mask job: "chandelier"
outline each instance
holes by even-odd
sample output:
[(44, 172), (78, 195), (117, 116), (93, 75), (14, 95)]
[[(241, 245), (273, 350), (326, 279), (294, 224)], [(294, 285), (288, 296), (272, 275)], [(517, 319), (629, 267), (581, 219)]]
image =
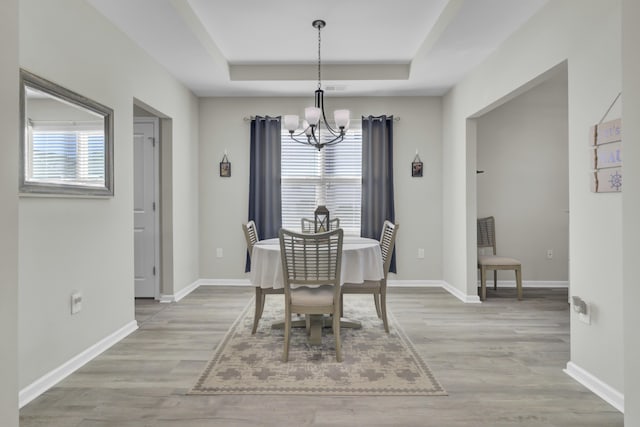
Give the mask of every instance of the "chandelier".
[[(311, 25), (318, 30), (318, 87), (315, 93), (315, 106), (305, 108), (305, 118), (302, 123), (302, 131), (295, 133), (299, 128), (299, 119), (298, 115), (284, 115), (284, 126), (289, 132), (291, 139), (297, 142), (312, 146), (320, 150), (325, 146), (337, 144), (343, 140), (350, 123), (350, 114), (349, 110), (334, 110), (334, 117), (335, 128), (331, 127), (326, 118), (324, 108), (324, 92), (321, 87), (321, 29), (326, 26), (325, 20), (314, 20)], [(328, 133), (324, 141), (321, 137), (321, 125), (323, 125)]]

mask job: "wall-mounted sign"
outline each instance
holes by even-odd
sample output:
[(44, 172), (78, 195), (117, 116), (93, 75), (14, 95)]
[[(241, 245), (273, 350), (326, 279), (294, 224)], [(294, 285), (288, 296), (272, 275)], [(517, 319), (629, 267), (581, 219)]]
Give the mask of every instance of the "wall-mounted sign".
[(594, 169), (591, 187), (592, 191), (600, 193), (607, 192), (622, 192), (622, 126), (621, 119), (611, 120), (591, 127), (589, 134), (589, 145), (593, 147), (592, 154), (592, 168)]

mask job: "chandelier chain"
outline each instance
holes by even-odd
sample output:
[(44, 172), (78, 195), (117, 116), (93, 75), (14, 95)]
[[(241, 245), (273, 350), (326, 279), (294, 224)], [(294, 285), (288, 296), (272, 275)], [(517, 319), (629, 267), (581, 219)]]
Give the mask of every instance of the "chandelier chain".
[(321, 27), (319, 24), (318, 29), (318, 89), (321, 89)]

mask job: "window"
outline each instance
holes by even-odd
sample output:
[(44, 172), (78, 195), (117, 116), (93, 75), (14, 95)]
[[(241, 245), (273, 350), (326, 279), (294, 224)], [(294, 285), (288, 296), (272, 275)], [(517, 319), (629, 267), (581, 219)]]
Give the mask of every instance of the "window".
[(349, 129), (343, 141), (335, 145), (318, 150), (291, 140), (288, 131), (283, 128), (281, 157), (282, 167), (282, 227), (299, 230), (302, 217), (313, 218), (318, 201), (325, 200), (331, 218), (339, 218), (341, 227), (347, 235), (360, 235), (361, 196), (362, 180), (362, 135), (360, 129)]
[(31, 122), (28, 128), (27, 160), (25, 180), (29, 182), (37, 182), (61, 184), (76, 183), (88, 186), (103, 186), (105, 178), (104, 167), (104, 131), (102, 121), (78, 123), (43, 123)]

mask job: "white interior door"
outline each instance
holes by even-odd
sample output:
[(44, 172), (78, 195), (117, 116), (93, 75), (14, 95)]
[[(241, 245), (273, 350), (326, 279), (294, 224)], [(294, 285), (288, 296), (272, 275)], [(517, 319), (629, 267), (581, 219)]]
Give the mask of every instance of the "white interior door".
[(159, 169), (158, 152), (158, 120), (153, 118), (136, 119), (134, 125), (134, 246), (135, 268), (135, 298), (160, 298), (158, 258), (159, 236), (157, 202)]

